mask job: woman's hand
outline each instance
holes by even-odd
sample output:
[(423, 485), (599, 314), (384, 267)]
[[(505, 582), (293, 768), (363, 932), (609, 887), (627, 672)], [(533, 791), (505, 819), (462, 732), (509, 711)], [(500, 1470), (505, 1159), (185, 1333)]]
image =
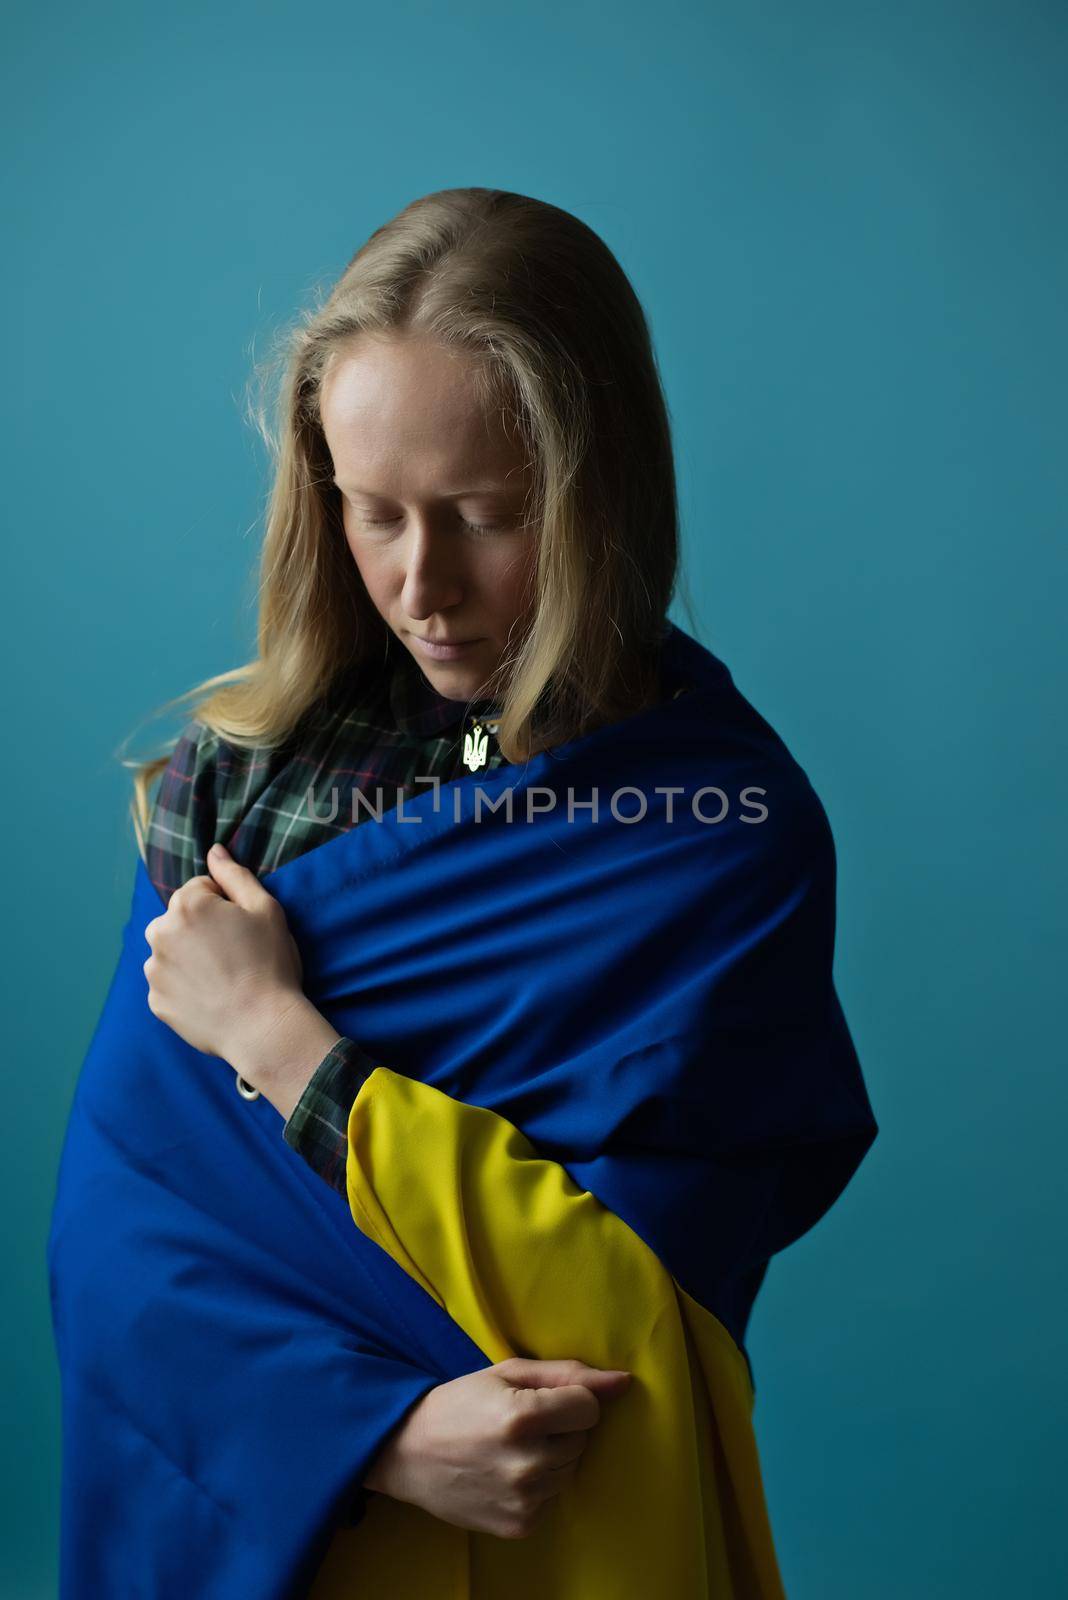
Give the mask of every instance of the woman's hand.
[(576, 1360), (539, 1360), (512, 1358), (434, 1387), (415, 1405), (379, 1451), (363, 1481), (364, 1487), (416, 1505), (458, 1527), (518, 1540), (531, 1533), (546, 1502), (561, 1493), (574, 1476), (590, 1432), (600, 1418), (599, 1398), (610, 1399), (628, 1386), (630, 1373), (605, 1371)]
[(222, 847), (215, 845), (206, 858), (211, 876), (194, 877), (172, 893), (166, 912), (146, 925), (145, 936), (153, 952), (144, 964), (150, 1010), (198, 1051), (225, 1059), (288, 1116), (317, 1065), (340, 1036), (302, 992), (302, 963), (282, 907), (251, 871), (234, 861)]

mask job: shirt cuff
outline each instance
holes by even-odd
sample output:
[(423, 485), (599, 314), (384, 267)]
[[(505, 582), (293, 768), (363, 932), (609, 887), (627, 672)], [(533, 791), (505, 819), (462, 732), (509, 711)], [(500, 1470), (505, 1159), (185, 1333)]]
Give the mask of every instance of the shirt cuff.
[(351, 1109), (360, 1089), (377, 1064), (350, 1038), (342, 1037), (333, 1046), (316, 1069), (284, 1126), (283, 1137), (323, 1180), (347, 1198), (346, 1171), (348, 1144), (348, 1122)]

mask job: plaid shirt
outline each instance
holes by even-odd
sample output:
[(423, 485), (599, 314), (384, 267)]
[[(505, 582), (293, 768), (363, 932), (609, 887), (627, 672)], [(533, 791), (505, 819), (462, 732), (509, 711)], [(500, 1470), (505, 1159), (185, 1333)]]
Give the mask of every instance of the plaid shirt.
[[(245, 749), (230, 744), (199, 722), (190, 722), (179, 737), (156, 794), (146, 840), (146, 870), (165, 903), (176, 888), (194, 876), (207, 875), (206, 854), (212, 843), (221, 841), (237, 861), (258, 874), (268, 872), (333, 837), (394, 808), (404, 794), (410, 799), (424, 790), (418, 779), (450, 780), (468, 770), (463, 761), (464, 733), (480, 722), (487, 736), (486, 757), (478, 771), (490, 771), (505, 763), (495, 740), (494, 708), (487, 700), (468, 705), (437, 694), (404, 647), (388, 648), (384, 672), (350, 671), (313, 707), (282, 746)], [(324, 1180), (346, 1195), (347, 1121), (358, 1090), (376, 1064), (353, 1039), (341, 1038), (321, 1061), (284, 1126), (284, 1138)]]

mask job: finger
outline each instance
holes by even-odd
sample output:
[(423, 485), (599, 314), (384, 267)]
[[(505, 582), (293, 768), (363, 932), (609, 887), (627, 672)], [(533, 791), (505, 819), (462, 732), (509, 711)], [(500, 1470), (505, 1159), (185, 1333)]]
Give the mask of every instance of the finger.
[(600, 1418), (600, 1406), (596, 1396), (582, 1385), (568, 1385), (560, 1387), (536, 1389), (517, 1388), (511, 1391), (512, 1412), (507, 1431), (514, 1440), (526, 1440), (557, 1434), (587, 1430), (597, 1425)]
[(213, 895), (218, 898), (226, 898), (224, 891), (221, 886), (210, 876), (199, 875), (186, 881), (175, 892), (175, 896), (180, 895), (186, 901), (195, 896), (206, 894)]
[(274, 899), (262, 886), (254, 873), (233, 859), (221, 844), (215, 843), (207, 853), (207, 865), (213, 878), (233, 903), (246, 910), (259, 910)]
[(528, 1447), (536, 1464), (546, 1471), (558, 1472), (577, 1463), (585, 1449), (590, 1437), (591, 1430), (574, 1430), (563, 1433), (546, 1435), (539, 1443)]
[(581, 1383), (589, 1385), (630, 1375), (611, 1369), (596, 1368), (576, 1359), (541, 1360), (530, 1358), (512, 1357), (496, 1364), (493, 1370), (515, 1387), (543, 1388)]
[(536, 1505), (540, 1505), (565, 1491), (577, 1476), (581, 1455), (555, 1465), (543, 1460), (540, 1450), (533, 1446), (525, 1445), (519, 1458), (520, 1468), (527, 1493)]

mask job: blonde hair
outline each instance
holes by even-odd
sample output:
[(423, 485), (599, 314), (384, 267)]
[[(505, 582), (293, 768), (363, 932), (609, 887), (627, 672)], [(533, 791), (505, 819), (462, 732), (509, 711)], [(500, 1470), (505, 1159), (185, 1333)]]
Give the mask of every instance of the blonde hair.
[[(353, 664), (381, 657), (389, 631), (367, 595), (343, 533), (340, 499), (319, 412), (322, 381), (360, 334), (431, 338), (468, 356), (486, 413), (495, 408), (529, 455), (534, 479), (526, 515), (538, 530), (530, 624), (482, 691), (500, 701), (499, 744), (507, 761), (516, 761), (652, 704), (657, 688), (657, 654), (678, 571), (678, 511), (669, 418), (647, 324), (638, 298), (615, 256), (593, 230), (565, 210), (519, 193), (474, 187), (442, 190), (415, 200), (367, 238), (324, 301), (283, 330), (270, 359), (258, 370), (261, 399), (250, 408), (275, 465), (260, 562), (257, 657), (189, 689), (167, 705), (198, 701), (191, 715), (235, 746), (275, 746)], [(133, 825), (144, 857), (151, 784), (170, 759), (124, 762), (134, 769)], [(281, 371), (274, 430), (262, 397), (276, 369)]]

